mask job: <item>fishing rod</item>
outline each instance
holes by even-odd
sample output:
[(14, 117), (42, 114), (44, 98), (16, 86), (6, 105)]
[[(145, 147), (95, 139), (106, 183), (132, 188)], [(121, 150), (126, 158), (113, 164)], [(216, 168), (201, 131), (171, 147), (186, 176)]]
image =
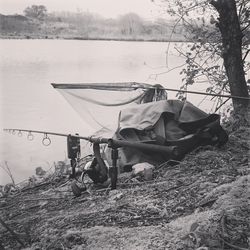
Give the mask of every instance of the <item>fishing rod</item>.
[(218, 94), (208, 93), (196, 91), (185, 90), (181, 90), (168, 88), (163, 87), (165, 88), (159, 88), (167, 91), (169, 91), (178, 92), (194, 94), (201, 95), (212, 96), (217, 97), (228, 98), (235, 99), (250, 100), (250, 98), (248, 97), (236, 96), (232, 95)]
[(90, 136), (87, 137), (76, 134), (73, 135), (69, 134), (60, 133), (44, 131), (37, 130), (33, 130), (10, 128), (12, 129), (2, 129), (6, 132), (12, 133), (14, 135), (18, 130), (18, 136), (22, 137), (21, 132), (28, 132), (28, 138), (29, 136), (31, 141), (35, 137), (31, 134), (33, 133), (44, 134), (44, 139), (50, 139), (47, 135), (52, 135), (66, 137), (72, 136), (70, 137), (78, 139), (86, 140), (92, 143), (104, 144), (108, 144), (109, 147), (117, 147), (115, 148), (124, 147), (131, 147), (137, 149), (156, 151), (169, 154), (173, 154), (173, 156), (177, 156), (180, 154), (179, 153), (176, 146), (164, 146), (152, 144), (149, 144), (145, 142), (132, 142), (125, 140), (119, 140), (111, 138), (96, 137)]
[[(3, 129), (4, 131), (14, 135), (16, 134), (20, 137), (22, 136), (22, 132), (27, 132), (28, 134), (27, 139), (30, 141), (34, 140), (34, 135), (31, 133), (36, 133), (44, 135), (42, 142), (43, 146), (50, 146), (51, 142), (49, 135), (61, 136), (67, 138), (67, 143), (68, 157), (71, 162), (72, 173), (71, 177), (76, 177), (75, 166), (76, 168), (77, 159), (80, 154), (80, 140), (86, 140), (93, 143), (93, 148), (94, 154), (98, 164), (97, 170), (95, 170), (95, 174), (91, 173), (96, 182), (103, 182), (108, 179), (106, 178), (107, 170), (111, 180), (111, 189), (116, 189), (117, 177), (117, 172), (118, 148), (125, 147), (136, 149), (144, 151), (151, 152), (163, 153), (173, 159), (178, 159), (181, 153), (177, 146), (165, 146), (161, 145), (151, 144), (147, 142), (133, 142), (125, 140), (119, 140), (111, 138), (96, 137), (90, 136), (82, 136), (78, 134), (73, 134), (75, 135), (54, 132), (35, 130), (31, 130), (15, 128), (10, 128), (6, 129)], [(110, 149), (111, 147), (111, 152), (112, 166), (108, 170), (103, 161), (101, 157), (100, 150), (100, 144), (107, 144)]]
[[(100, 84), (98, 83), (93, 83), (89, 84), (83, 83), (51, 83), (54, 88), (59, 89), (91, 89), (104, 90), (125, 89), (123, 90), (130, 89), (134, 89), (132, 90), (141, 89), (147, 90), (152, 89), (158, 89), (175, 92), (187, 93), (199, 95), (204, 95), (209, 96), (226, 98), (235, 99), (250, 100), (250, 97), (245, 97), (232, 95), (218, 94), (202, 92), (198, 91), (184, 90), (169, 88), (162, 87), (159, 83), (157, 86), (150, 86), (150, 85), (146, 83), (128, 82), (118, 82), (116, 83), (111, 83), (113, 84), (107, 83)], [(126, 86), (125, 84), (130, 84), (130, 86)], [(121, 83), (121, 86), (117, 85)]]
[[(70, 134), (60, 133), (46, 131), (34, 130), (21, 129), (11, 128), (9, 130), (9, 128), (7, 129), (3, 129), (3, 131), (8, 132), (14, 135), (17, 131), (17, 135), (20, 137), (22, 136), (22, 132), (28, 132), (28, 134), (27, 139), (31, 141), (35, 138), (34, 137), (32, 133), (43, 134), (44, 134), (44, 139), (48, 139), (50, 142), (50, 143), (45, 145), (44, 142), (45, 141), (42, 141), (43, 145), (48, 146), (51, 144), (51, 141), (48, 135), (53, 135), (57, 136), (68, 137), (69, 135)], [(88, 137), (78, 136), (77, 134), (73, 136), (78, 138), (81, 137), (80, 139), (89, 140), (90, 140), (90, 137)]]

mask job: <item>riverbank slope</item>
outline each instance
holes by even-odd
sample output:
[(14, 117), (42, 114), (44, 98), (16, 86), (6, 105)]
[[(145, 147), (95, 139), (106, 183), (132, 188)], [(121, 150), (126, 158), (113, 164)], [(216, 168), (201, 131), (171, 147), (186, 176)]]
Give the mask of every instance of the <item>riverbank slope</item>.
[(0, 240), (2, 249), (172, 249), (204, 249), (216, 250), (223, 249), (248, 249), (250, 236), (249, 205), (249, 192), (250, 170), (248, 162), (250, 129), (246, 127), (241, 127), (236, 131), (230, 132), (228, 143), (219, 149), (211, 146), (201, 147), (186, 156), (181, 163), (173, 165), (170, 161), (155, 169), (153, 181), (145, 181), (133, 178), (128, 174), (119, 175), (117, 191), (94, 186), (75, 199), (70, 189), (70, 183), (66, 177), (53, 176), (39, 185), (33, 185), (8, 196), (0, 199), (0, 217), (8, 227), (0, 227)]

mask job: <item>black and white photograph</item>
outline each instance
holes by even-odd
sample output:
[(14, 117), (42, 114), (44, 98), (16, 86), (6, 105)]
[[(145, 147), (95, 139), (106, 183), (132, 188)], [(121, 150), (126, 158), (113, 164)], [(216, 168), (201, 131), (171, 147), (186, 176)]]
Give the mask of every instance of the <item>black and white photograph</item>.
[(250, 84), (250, 0), (47, 0), (0, 0), (0, 250), (158, 250), (245, 250), (250, 249)]

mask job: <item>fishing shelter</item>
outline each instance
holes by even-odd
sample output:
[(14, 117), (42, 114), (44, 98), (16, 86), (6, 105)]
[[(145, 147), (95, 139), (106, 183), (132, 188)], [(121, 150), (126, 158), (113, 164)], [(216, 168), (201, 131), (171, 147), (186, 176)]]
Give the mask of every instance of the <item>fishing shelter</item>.
[[(97, 130), (94, 136), (105, 137), (111, 137), (117, 140), (133, 142), (139, 142), (151, 145), (174, 146), (178, 147), (178, 154), (175, 158), (179, 160), (188, 152), (201, 145), (223, 145), (227, 140), (227, 135), (220, 125), (220, 116), (216, 114), (207, 114), (187, 101), (173, 100), (168, 100), (166, 91), (160, 85), (152, 86), (147, 84), (133, 83), (99, 84), (52, 84), (66, 99), (76, 111), (80, 114), (84, 121), (88, 123)], [(146, 162), (158, 164), (170, 159), (170, 156), (160, 152), (150, 152), (150, 150), (144, 150), (127, 147), (119, 147), (118, 165), (121, 171), (130, 170), (135, 163)], [(108, 161), (111, 165), (112, 160), (109, 153), (105, 154)]]

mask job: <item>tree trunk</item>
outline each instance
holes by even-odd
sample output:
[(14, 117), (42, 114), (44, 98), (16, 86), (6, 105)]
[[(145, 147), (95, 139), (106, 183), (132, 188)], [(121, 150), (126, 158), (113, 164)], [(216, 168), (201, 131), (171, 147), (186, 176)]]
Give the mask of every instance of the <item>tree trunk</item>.
[[(230, 88), (231, 95), (245, 97), (249, 97), (245, 76), (242, 57), (242, 41), (243, 35), (241, 30), (238, 16), (236, 6), (235, 0), (218, 0), (216, 1), (210, 1), (210, 5), (211, 3), (219, 13), (218, 25), (222, 36), (222, 43), (223, 47), (222, 54), (225, 68)], [(234, 98), (233, 101), (233, 105), (235, 113), (242, 114), (246, 114), (249, 107), (249, 100), (238, 99)]]

